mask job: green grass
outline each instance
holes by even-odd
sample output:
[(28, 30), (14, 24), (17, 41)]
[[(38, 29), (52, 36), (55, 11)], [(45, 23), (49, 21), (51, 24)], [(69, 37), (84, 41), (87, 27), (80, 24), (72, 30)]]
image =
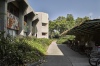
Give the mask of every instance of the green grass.
[(66, 37), (62, 37), (57, 40), (57, 44), (61, 44), (66, 41), (67, 41), (67, 38)]
[(76, 37), (74, 36), (63, 36), (65, 37), (61, 37), (57, 40), (57, 44), (62, 44), (66, 41), (68, 40), (72, 40)]
[[(52, 40), (48, 39), (42, 39), (44, 38), (40, 39), (39, 39), (31, 37), (27, 37), (21, 38), (17, 37), (17, 38), (8, 37), (4, 38), (2, 34), (0, 34), (0, 61), (4, 61), (2, 62), (0, 62), (1, 65), (4, 66), (8, 65), (9, 66), (18, 66), (22, 64), (23, 65), (26, 63), (33, 63), (39, 60), (45, 56), (46, 52), (47, 49), (50, 44), (51, 44)], [(5, 64), (7, 65), (4, 65)]]

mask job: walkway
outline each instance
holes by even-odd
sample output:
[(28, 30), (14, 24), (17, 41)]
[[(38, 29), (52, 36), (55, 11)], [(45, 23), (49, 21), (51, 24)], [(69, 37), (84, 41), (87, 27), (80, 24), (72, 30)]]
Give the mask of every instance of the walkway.
[(52, 43), (49, 47), (47, 51), (48, 54), (46, 60), (48, 61), (40, 65), (43, 66), (90, 66), (88, 62), (88, 58), (79, 54), (76, 52), (75, 52), (65, 45), (61, 44), (62, 45), (57, 45), (55, 41), (53, 42)]

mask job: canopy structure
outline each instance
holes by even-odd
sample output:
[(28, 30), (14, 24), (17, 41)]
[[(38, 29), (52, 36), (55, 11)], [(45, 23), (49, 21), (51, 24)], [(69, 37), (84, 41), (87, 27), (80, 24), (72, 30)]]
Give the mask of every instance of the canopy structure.
[(60, 35), (66, 34), (69, 35), (81, 35), (92, 34), (99, 33), (100, 31), (100, 19), (95, 19), (91, 20), (88, 20), (77, 26), (76, 26), (73, 28), (69, 30), (67, 30)]

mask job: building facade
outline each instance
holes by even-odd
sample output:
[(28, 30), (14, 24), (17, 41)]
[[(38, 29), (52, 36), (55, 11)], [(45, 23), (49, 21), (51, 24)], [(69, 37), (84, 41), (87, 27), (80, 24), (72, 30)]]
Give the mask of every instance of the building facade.
[(34, 35), (38, 32), (35, 32), (36, 28), (36, 24), (37, 24), (39, 20), (35, 12), (34, 11), (27, 2), (26, 0), (0, 0), (0, 31), (5, 31), (4, 37), (5, 36), (7, 36), (7, 34), (14, 36), (20, 35), (23, 36), (36, 36)]
[(39, 21), (36, 26), (37, 26), (37, 35), (36, 33), (37, 38), (48, 38), (49, 34), (49, 19), (47, 18), (49, 18), (47, 13), (41, 12), (36, 12), (37, 16), (38, 14)]

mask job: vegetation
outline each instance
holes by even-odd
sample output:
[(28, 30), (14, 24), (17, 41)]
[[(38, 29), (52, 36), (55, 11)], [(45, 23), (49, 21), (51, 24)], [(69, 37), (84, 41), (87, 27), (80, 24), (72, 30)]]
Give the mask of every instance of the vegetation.
[[(82, 18), (80, 17), (79, 17), (76, 19), (73, 18), (75, 17), (71, 14), (67, 14), (67, 16), (66, 17), (62, 16), (60, 16), (55, 20), (49, 22), (49, 37), (52, 38), (57, 38), (58, 39), (57, 43), (61, 43), (60, 44), (64, 41), (68, 39), (70, 39), (70, 40), (75, 38), (73, 37), (68, 37), (68, 35), (65, 39), (65, 37), (59, 37), (61, 33), (67, 30), (69, 30), (76, 26), (80, 25), (82, 23), (86, 20), (89, 20), (89, 17), (86, 16)], [(64, 36), (66, 36), (65, 34)]]
[(69, 40), (74, 40), (75, 36), (71, 35), (68, 36), (68, 35), (64, 37), (60, 37), (57, 41), (57, 44), (65, 44), (63, 43)]
[(21, 66), (19, 65), (24, 66), (24, 64), (31, 63), (33, 63), (44, 57), (45, 53), (46, 55), (46, 50), (48, 46), (51, 42), (51, 40), (47, 39), (39, 39), (30, 37), (22, 38), (16, 37), (18, 38), (13, 38), (10, 36), (9, 36), (5, 38), (3, 36), (4, 32), (1, 32), (0, 37), (0, 66)]

